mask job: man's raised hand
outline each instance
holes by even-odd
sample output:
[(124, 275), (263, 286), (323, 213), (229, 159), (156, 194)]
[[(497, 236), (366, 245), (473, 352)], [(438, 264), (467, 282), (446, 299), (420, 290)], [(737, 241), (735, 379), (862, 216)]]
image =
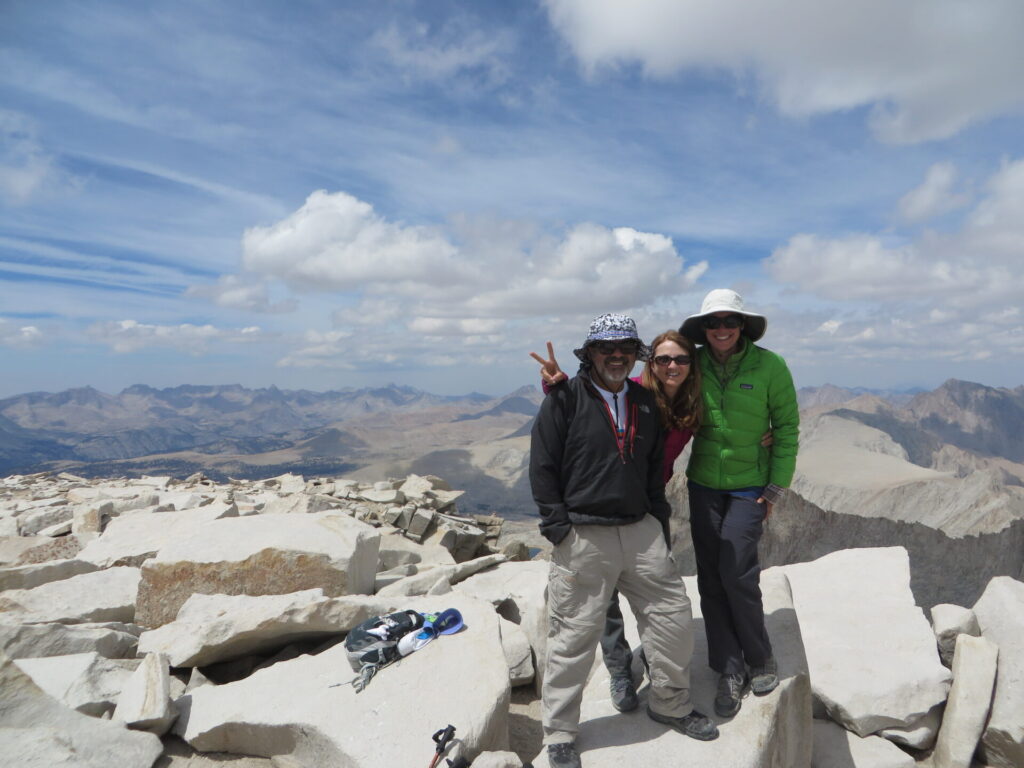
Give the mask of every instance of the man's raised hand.
[(545, 359), (535, 352), (529, 352), (530, 356), (541, 365), (540, 371), (543, 382), (549, 386), (553, 386), (569, 378), (560, 368), (555, 358), (552, 342), (548, 341), (547, 346), (548, 359)]

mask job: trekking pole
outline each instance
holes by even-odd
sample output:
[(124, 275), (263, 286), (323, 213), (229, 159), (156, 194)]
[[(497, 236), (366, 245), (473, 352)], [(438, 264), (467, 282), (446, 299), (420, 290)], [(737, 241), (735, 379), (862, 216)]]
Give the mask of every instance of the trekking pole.
[(439, 730), (433, 734), (432, 739), (437, 744), (435, 754), (427, 768), (435, 768), (442, 755), (447, 748), (448, 744), (454, 736), (456, 729), (453, 725), (449, 724), (446, 728)]

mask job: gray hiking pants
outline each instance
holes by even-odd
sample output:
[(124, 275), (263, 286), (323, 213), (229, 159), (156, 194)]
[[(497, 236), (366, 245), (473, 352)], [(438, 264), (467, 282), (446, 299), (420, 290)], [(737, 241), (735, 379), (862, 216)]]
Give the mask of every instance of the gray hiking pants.
[(549, 634), (542, 697), (544, 740), (547, 744), (574, 741), (578, 732), (582, 695), (604, 625), (611, 594), (616, 588), (626, 597), (637, 620), (642, 644), (650, 665), (651, 687), (648, 704), (655, 713), (678, 718), (691, 712), (689, 667), (693, 650), (692, 611), (685, 589), (668, 552), (660, 523), (649, 515), (637, 523), (619, 526), (581, 525), (574, 528), (553, 550), (548, 587)]

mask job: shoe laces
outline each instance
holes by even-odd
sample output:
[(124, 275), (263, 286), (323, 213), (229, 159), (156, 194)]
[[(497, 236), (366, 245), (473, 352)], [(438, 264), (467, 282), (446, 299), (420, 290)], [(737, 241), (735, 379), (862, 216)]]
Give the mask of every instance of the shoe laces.
[(619, 694), (627, 693), (633, 686), (631, 679), (627, 677), (617, 676), (610, 679), (610, 687), (613, 692)]
[(723, 675), (718, 686), (720, 691), (726, 693), (731, 697), (738, 697), (742, 692), (745, 680), (743, 675), (737, 674), (732, 674), (728, 675)]

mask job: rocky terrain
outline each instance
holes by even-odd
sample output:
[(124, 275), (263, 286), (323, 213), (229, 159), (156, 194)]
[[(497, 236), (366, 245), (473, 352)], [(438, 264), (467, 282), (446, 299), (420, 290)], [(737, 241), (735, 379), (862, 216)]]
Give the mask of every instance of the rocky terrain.
[[(544, 594), (548, 570), (533, 527), (462, 512), (462, 493), (438, 478), (415, 475), (369, 483), (346, 477), (305, 478), (291, 474), (255, 481), (214, 482), (202, 476), (91, 480), (67, 473), (7, 476), (0, 489), (0, 766), (44, 766), (345, 768), (428, 763), (435, 752), (431, 735), (451, 723), (457, 734), (443, 758), (471, 760), (476, 768), (548, 764), (540, 745), (537, 695), (547, 634)], [(709, 743), (691, 741), (638, 713), (617, 714), (609, 703), (607, 674), (597, 658), (586, 690), (579, 744), (587, 768), (624, 765), (759, 768), (922, 766), (1024, 766), (1024, 588), (1020, 575), (986, 576), (976, 599), (958, 604), (932, 584), (937, 602), (926, 613), (915, 599), (914, 579), (933, 580), (900, 545), (841, 550), (766, 570), (761, 578), (768, 622), (783, 683), (768, 697), (747, 697), (738, 716), (719, 723), (722, 738)], [(399, 610), (460, 610), (465, 626), (378, 671), (358, 693), (342, 640), (366, 618)], [(686, 576), (698, 637), (692, 669), (692, 693), (697, 708), (710, 713), (715, 679), (708, 669), (695, 579)], [(805, 501), (793, 494), (776, 514), (796, 520)]]

